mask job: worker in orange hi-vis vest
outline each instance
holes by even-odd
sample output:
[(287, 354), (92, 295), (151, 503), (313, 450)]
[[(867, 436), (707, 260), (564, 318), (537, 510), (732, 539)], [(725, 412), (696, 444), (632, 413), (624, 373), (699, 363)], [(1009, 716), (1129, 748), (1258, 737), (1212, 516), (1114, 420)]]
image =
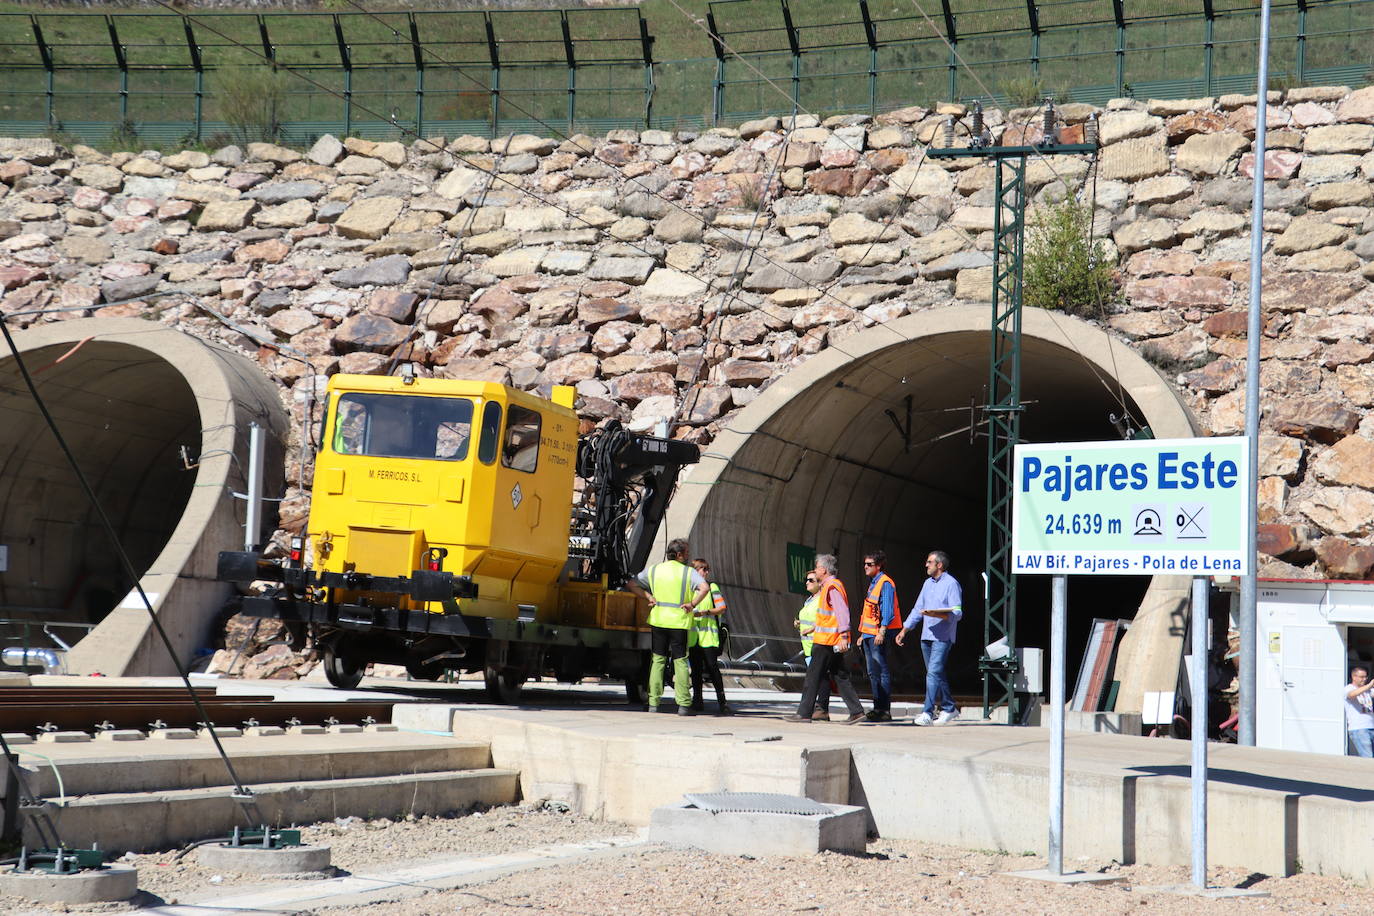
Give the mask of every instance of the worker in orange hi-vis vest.
[(811, 722), (822, 678), (833, 677), (849, 712), (846, 724), (853, 724), (865, 719), (863, 706), (850, 679), (845, 660), (845, 654), (851, 646), (851, 615), (844, 586), (837, 576), (837, 560), (833, 554), (817, 555), (814, 573), (821, 579), (813, 640), (813, 658), (808, 669), (801, 700), (796, 713), (785, 717), (788, 721)]
[(880, 550), (864, 554), (864, 573), (870, 577), (862, 608), (859, 632), (873, 697), (872, 710), (866, 715), (869, 722), (891, 722), (891, 675), (888, 657), (888, 637), (894, 637), (902, 628), (902, 619), (894, 582), (885, 570), (886, 554)]

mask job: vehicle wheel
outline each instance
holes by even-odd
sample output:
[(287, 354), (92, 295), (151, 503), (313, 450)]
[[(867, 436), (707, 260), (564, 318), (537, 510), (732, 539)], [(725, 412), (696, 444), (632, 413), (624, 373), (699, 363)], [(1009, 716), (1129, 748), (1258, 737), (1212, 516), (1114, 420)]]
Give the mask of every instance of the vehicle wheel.
[(637, 673), (625, 678), (625, 688), (628, 705), (642, 707), (648, 703), (648, 684), (652, 660), (652, 655), (648, 652), (641, 652)]
[(647, 682), (644, 680), (635, 678), (625, 680), (625, 688), (628, 705), (642, 707), (648, 702), (648, 695)]
[(330, 643), (323, 648), (322, 662), (328, 682), (337, 688), (350, 689), (357, 687), (363, 676), (367, 664), (355, 657), (339, 651), (336, 644)]
[(442, 678), (446, 670), (443, 666), (436, 664), (411, 663), (406, 666), (407, 673), (413, 680), (432, 681), (437, 681)]
[(484, 676), (487, 695), (492, 702), (510, 705), (518, 705), (522, 686), (525, 680), (524, 676), (511, 669), (495, 669), (490, 667), (485, 669)]

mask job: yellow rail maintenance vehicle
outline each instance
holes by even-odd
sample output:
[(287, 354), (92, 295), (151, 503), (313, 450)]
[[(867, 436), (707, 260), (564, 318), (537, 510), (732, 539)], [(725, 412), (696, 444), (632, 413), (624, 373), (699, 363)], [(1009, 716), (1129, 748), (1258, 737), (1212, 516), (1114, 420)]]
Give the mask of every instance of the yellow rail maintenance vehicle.
[(493, 382), (336, 374), (331, 378), (317, 451), (307, 534), (293, 540), (289, 560), (269, 561), (256, 552), (223, 552), (218, 560), (220, 580), (265, 583), (263, 590), (237, 599), (241, 614), (285, 620), (296, 644), (316, 646), (331, 684), (355, 687), (371, 661), (404, 665), (413, 678), (435, 680), (449, 670), (484, 671), (488, 692), (499, 701), (514, 702), (524, 681), (549, 674), (569, 684), (591, 674), (624, 679), (631, 702), (642, 701), (648, 657), (647, 604), (620, 587), (645, 565), (680, 469), (700, 458), (694, 444), (631, 433), (613, 421), (580, 438), (572, 387), (553, 387), (550, 400)]

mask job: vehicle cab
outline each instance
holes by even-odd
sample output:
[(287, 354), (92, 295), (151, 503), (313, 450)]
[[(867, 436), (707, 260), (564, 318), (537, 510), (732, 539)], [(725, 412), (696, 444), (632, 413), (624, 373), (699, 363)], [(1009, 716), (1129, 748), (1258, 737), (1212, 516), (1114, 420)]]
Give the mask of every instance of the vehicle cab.
[[(498, 618), (551, 616), (553, 590), (566, 558), (578, 430), (571, 387), (556, 387), (551, 401), (493, 382), (338, 374), (331, 378), (316, 462), (309, 528), (315, 570), (363, 573), (374, 577), (409, 576), (416, 570), (436, 569), (472, 579), (479, 597), (462, 601), (462, 613)], [(402, 608), (444, 613), (442, 604), (401, 597)], [(335, 600), (367, 600), (366, 594), (342, 593)]]

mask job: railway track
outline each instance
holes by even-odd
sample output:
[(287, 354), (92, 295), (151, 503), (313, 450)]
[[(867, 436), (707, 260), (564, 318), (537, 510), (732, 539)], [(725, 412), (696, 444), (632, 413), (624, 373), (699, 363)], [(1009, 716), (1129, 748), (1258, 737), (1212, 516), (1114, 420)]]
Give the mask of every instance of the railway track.
[(0, 688), (0, 732), (36, 735), (48, 731), (76, 731), (95, 732), (113, 729), (202, 728), (206, 715), (214, 727), (314, 725), (389, 723), (393, 705), (406, 699), (319, 701), (274, 700), (271, 696), (237, 695), (217, 695), (213, 689), (197, 689), (196, 694), (206, 713), (201, 715), (184, 689), (157, 687), (63, 687)]

